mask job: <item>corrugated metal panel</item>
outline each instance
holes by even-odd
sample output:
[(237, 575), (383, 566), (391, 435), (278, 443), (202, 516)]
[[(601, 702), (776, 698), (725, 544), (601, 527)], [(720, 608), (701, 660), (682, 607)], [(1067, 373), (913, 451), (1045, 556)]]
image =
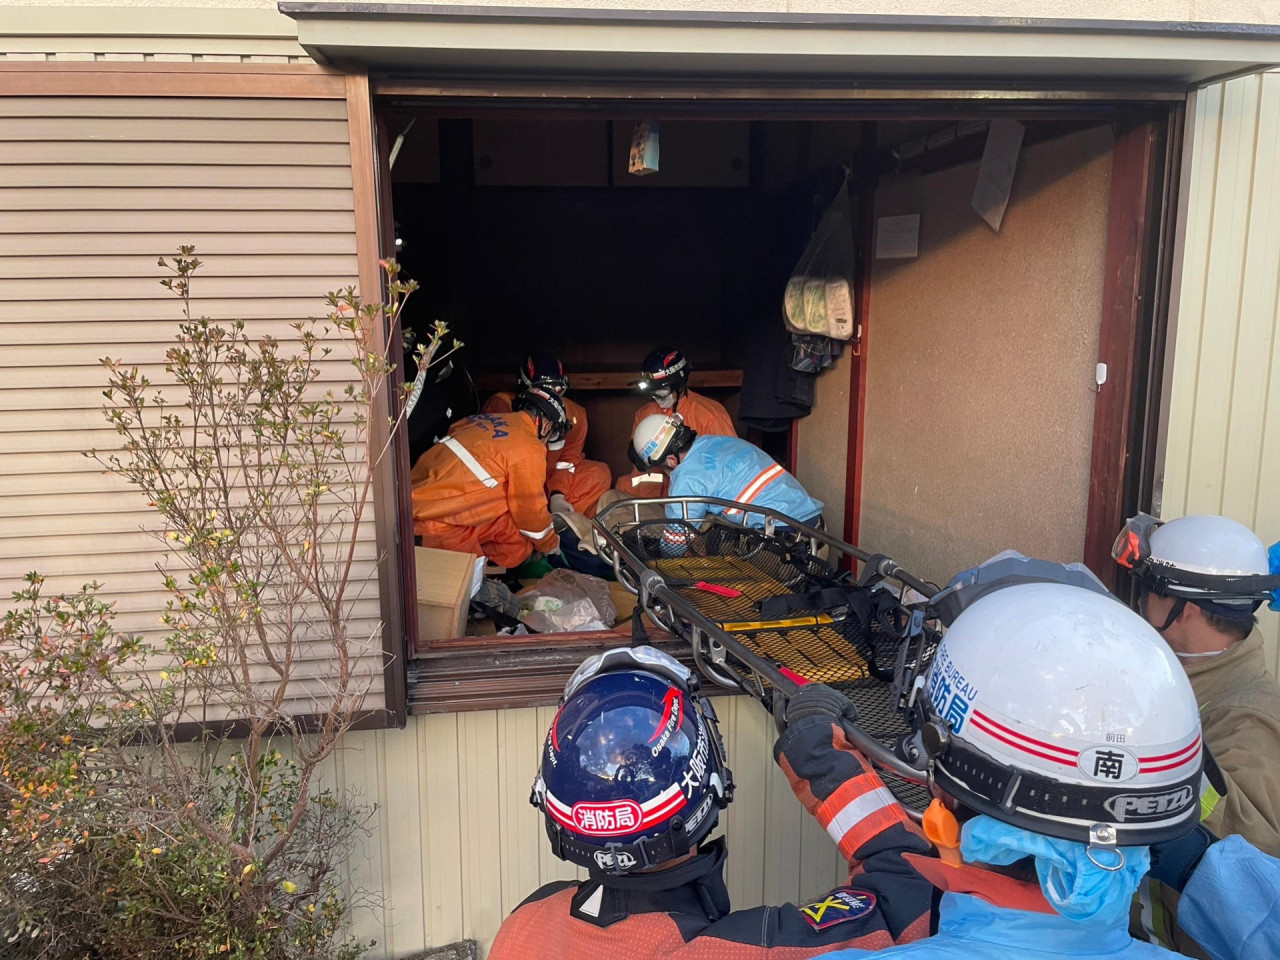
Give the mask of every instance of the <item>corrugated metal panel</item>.
[[(81, 455), (85, 449), (114, 449), (120, 441), (101, 413), (106, 376), (99, 358), (117, 356), (164, 383), (163, 357), (180, 317), (179, 303), (157, 282), (165, 275), (154, 260), (190, 242), (210, 264), (194, 280), (195, 310), (216, 318), (245, 318), (252, 333), (291, 337), (289, 322), (325, 312), (324, 293), (357, 282), (354, 203), (346, 102), (342, 99), (79, 97), (0, 97), (0, 330), (0, 594), (8, 595), (30, 568), (42, 571), (56, 588), (73, 588), (95, 577), (118, 606), (121, 630), (155, 632), (165, 600), (154, 566), (162, 550), (147, 530), (158, 520), (134, 490)], [(373, 636), (380, 616), (373, 524), (366, 522), (357, 553), (363, 583), (352, 621), (353, 636)], [(367, 707), (382, 707), (381, 650), (370, 648), (362, 666), (374, 685)], [(344, 361), (324, 362), (322, 379), (338, 385), (351, 375)], [(326, 652), (304, 644), (298, 655), (320, 659)], [(298, 689), (300, 704), (321, 692)]]
[[(362, 939), (378, 941), (371, 957), (393, 958), (465, 938), (475, 938), (486, 950), (503, 918), (542, 884), (583, 874), (552, 855), (539, 814), (527, 803), (540, 745), (554, 714), (553, 707), (410, 717), (407, 729), (348, 734), (335, 765), (336, 783), (379, 805), (372, 833), (349, 863), (348, 888), (381, 893), (381, 904), (358, 911), (355, 930)], [(721, 816), (732, 857), (727, 878), (734, 908), (799, 900), (825, 891), (846, 878), (848, 870), (830, 841), (798, 804), (771, 756), (775, 733), (771, 720), (755, 702), (740, 697), (719, 699), (717, 704), (740, 799)]]
[[(1166, 518), (1195, 513), (1223, 513), (1251, 527), (1268, 544), (1280, 539), (1280, 374), (1280, 270), (1280, 73), (1242, 78), (1202, 90), (1197, 97), (1182, 282), (1178, 312), (1161, 513)], [(1264, 609), (1259, 618), (1275, 670), (1280, 618)]]

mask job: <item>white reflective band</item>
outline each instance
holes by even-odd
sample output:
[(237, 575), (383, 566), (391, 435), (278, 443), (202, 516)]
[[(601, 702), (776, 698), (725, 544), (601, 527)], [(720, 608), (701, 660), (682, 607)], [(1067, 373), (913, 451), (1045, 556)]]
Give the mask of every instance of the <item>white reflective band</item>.
[(657, 471), (652, 473), (642, 474), (632, 478), (631, 483), (633, 487), (646, 483), (657, 483), (662, 481), (665, 475)]
[(499, 482), (490, 475), (469, 451), (455, 438), (447, 435), (441, 442), (451, 450), (486, 488), (493, 488), (498, 486)]
[(539, 532), (520, 529), (520, 533), (530, 539), (536, 541), (543, 539), (552, 533), (554, 529), (554, 523), (543, 530)]
[(567, 471), (572, 473), (576, 472), (576, 467), (572, 462), (564, 461), (560, 461), (555, 464), (557, 470)]
[(837, 844), (864, 819), (880, 810), (893, 805), (897, 802), (887, 788), (879, 787), (852, 800), (835, 815), (826, 827), (827, 833)]

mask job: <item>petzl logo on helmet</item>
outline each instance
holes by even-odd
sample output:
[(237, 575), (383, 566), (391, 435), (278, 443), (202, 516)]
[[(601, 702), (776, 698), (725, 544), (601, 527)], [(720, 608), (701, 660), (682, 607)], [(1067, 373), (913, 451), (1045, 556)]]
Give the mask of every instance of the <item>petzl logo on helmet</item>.
[(664, 713), (657, 729), (648, 742), (658, 741), (651, 749), (651, 755), (656, 758), (669, 741), (674, 733), (679, 727), (683, 718), (683, 702), (679, 690), (672, 688), (667, 691), (664, 700)]
[(576, 828), (582, 833), (592, 835), (610, 835), (634, 833), (641, 822), (642, 814), (640, 806), (632, 800), (619, 800), (607, 802), (585, 802), (574, 804), (571, 811), (571, 818)]
[(1180, 812), (1191, 804), (1196, 797), (1192, 786), (1188, 784), (1168, 792), (1156, 794), (1130, 794), (1120, 795), (1110, 798), (1104, 802), (1105, 809), (1114, 816), (1117, 822), (1144, 821), (1164, 819)]

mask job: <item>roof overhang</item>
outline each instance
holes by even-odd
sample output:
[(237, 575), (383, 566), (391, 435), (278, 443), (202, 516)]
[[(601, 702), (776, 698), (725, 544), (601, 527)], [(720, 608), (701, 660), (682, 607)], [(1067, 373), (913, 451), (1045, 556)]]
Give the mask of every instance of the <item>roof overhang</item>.
[(867, 84), (929, 84), (968, 87), (1129, 85), (1150, 89), (1184, 89), (1280, 65), (1280, 25), (946, 17), (518, 8), (283, 0), (279, 11), (297, 20), (300, 43), (317, 61), (339, 65), (360, 64), (377, 73), (424, 76), (691, 77), (762, 80), (811, 79)]

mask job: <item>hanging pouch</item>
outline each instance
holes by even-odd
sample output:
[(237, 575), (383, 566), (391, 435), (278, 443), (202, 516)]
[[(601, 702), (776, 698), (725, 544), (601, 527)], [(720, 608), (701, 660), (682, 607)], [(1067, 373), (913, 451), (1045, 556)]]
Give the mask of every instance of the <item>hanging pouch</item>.
[(856, 259), (848, 188), (845, 183), (825, 212), (789, 280), (784, 292), (783, 311), (786, 329), (795, 334), (826, 336), (840, 340), (850, 340), (855, 332), (852, 290)]

